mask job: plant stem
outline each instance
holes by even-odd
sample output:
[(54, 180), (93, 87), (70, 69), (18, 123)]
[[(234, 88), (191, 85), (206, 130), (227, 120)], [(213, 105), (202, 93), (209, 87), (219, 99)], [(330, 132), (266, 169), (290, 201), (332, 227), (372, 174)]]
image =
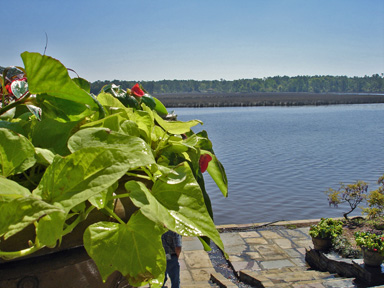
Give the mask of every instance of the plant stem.
[(35, 245), (31, 247), (23, 250), (18, 251), (14, 251), (10, 252), (0, 251), (0, 257), (6, 260), (9, 260), (29, 255), (38, 250), (44, 247), (46, 246), (44, 246)]
[(112, 216), (121, 224), (125, 224), (123, 225), (127, 224), (112, 210), (108, 207), (103, 208)]
[(151, 177), (147, 176), (134, 173), (127, 172), (126, 175), (128, 176), (132, 176), (148, 180), (152, 180)]
[(28, 95), (25, 96), (21, 99), (17, 101), (13, 102), (6, 106), (0, 109), (0, 115), (4, 114), (4, 113), (13, 108), (24, 103), (30, 96), (29, 92)]

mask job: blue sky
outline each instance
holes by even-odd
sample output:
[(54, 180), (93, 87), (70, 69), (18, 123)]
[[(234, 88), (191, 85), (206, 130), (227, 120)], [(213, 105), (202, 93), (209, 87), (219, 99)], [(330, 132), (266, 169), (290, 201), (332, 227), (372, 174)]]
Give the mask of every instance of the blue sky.
[(20, 0), (2, 2), (2, 43), (0, 47), (0, 66), (23, 65), (20, 56), (23, 51), (44, 53), (47, 32), (48, 42), (46, 54), (59, 60), (67, 67), (73, 69), (82, 77), (90, 81), (103, 80), (138, 80), (187, 79), (200, 80), (258, 78), (280, 75), (335, 75), (362, 76), (384, 73), (384, 0), (189, 0), (102, 0)]

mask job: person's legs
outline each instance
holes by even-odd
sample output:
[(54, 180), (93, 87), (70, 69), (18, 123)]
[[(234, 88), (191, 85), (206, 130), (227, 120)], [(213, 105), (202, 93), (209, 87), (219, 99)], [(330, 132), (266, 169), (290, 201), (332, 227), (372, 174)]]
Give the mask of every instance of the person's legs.
[(172, 255), (172, 256), (171, 260), (168, 260), (167, 263), (166, 274), (168, 274), (171, 281), (172, 286), (170, 287), (175, 288), (179, 288), (180, 286), (180, 267), (178, 259), (176, 255)]

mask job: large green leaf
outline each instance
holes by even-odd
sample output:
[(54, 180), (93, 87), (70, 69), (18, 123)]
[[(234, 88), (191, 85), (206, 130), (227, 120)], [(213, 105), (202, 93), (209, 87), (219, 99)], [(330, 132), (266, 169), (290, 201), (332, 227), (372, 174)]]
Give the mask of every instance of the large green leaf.
[(126, 187), (134, 204), (141, 209), (143, 214), (154, 222), (165, 225), (167, 228), (185, 236), (206, 236), (213, 240), (220, 249), (224, 250), (223, 244), (213, 222), (207, 210), (200, 187), (196, 181), (190, 168), (187, 163), (183, 163), (178, 168), (174, 169), (176, 173), (168, 174), (167, 178), (157, 180), (152, 188), (152, 193), (142, 184), (135, 182), (127, 182)]
[(35, 122), (31, 129), (31, 134), (32, 142), (35, 146), (51, 150), (52, 151), (63, 156), (69, 154), (69, 151), (67, 147), (67, 143), (68, 139), (72, 134), (73, 130), (79, 122), (68, 122), (64, 123), (49, 118), (45, 118), (41, 121)]
[(214, 154), (210, 153), (209, 151), (201, 150), (201, 154), (207, 154), (211, 155), (212, 159), (209, 163), (208, 166), (207, 170), (210, 175), (224, 196), (227, 197), (228, 195), (228, 183), (226, 173), (224, 169), (224, 167)]
[(41, 218), (36, 225), (36, 229), (37, 237), (41, 246), (42, 245), (52, 248), (56, 246), (58, 239), (61, 239), (63, 231), (63, 227), (66, 219), (66, 213), (63, 211), (57, 211)]
[(90, 95), (90, 94), (78, 86), (69, 76), (66, 67), (56, 59), (36, 53), (25, 52), (21, 54), (24, 63), (28, 81), (29, 90), (31, 94), (39, 94), (43, 93), (60, 98), (65, 99), (84, 104), (86, 104), (96, 109), (98, 108), (97, 104)]
[(123, 111), (122, 113), (110, 115), (102, 119), (85, 124), (81, 126), (81, 129), (93, 127), (101, 127), (108, 128), (111, 130), (129, 135), (135, 136), (139, 136), (140, 132), (138, 126), (134, 121), (128, 120), (127, 119), (126, 115)]
[(156, 106), (156, 102), (153, 97), (147, 94), (146, 94), (141, 97), (141, 102), (145, 104), (147, 106), (152, 110), (154, 110)]
[(127, 147), (127, 149), (116, 149), (107, 146), (89, 147), (81, 149), (72, 154), (64, 158), (56, 157), (52, 163), (47, 169), (37, 188), (32, 193), (39, 196), (48, 203), (59, 203), (67, 212), (73, 207), (106, 190), (125, 174), (128, 170), (151, 164), (154, 162), (150, 157), (136, 157), (136, 153), (132, 151), (132, 147)]
[(0, 175), (6, 177), (17, 174), (23, 172), (34, 165), (36, 161), (34, 154), (35, 154), (34, 146), (32, 144), (28, 139), (23, 136), (12, 131), (4, 128), (0, 128)]
[(162, 128), (172, 134), (182, 134), (186, 133), (191, 130), (190, 129), (198, 124), (202, 124), (203, 123), (199, 120), (191, 120), (186, 122), (176, 121), (169, 121), (163, 120), (160, 116), (155, 113), (154, 113), (156, 121)]
[(77, 85), (88, 93), (90, 93), (90, 89), (91, 87), (90, 82), (83, 78), (77, 77), (72, 79)]
[(51, 151), (50, 150), (37, 147), (35, 147), (36, 159), (37, 163), (45, 166), (49, 166), (52, 162), (54, 158), (55, 154)]
[(30, 191), (16, 182), (8, 179), (6, 178), (0, 177), (0, 201), (6, 202), (7, 201), (14, 200), (12, 199), (23, 197), (27, 197), (31, 195)]
[(20, 123), (11, 122), (7, 121), (0, 121), (0, 128), (5, 128), (14, 131), (16, 133), (21, 134), (25, 136), (25, 132), (23, 128), (20, 124)]
[(165, 116), (169, 113), (168, 112), (166, 108), (161, 101), (160, 101), (156, 98), (152, 96), (153, 100), (154, 99), (156, 103), (156, 105), (154, 109), (160, 116)]
[(150, 112), (146, 111), (136, 110), (133, 115), (134, 119), (131, 119), (136, 122), (141, 132), (142, 137), (149, 142), (151, 138), (152, 128), (153, 130), (154, 125), (153, 116)]
[[(144, 166), (153, 163), (154, 161), (151, 149), (145, 141), (140, 138), (112, 131), (107, 128), (87, 128), (89, 129), (84, 129), (77, 132), (69, 139), (68, 144), (69, 149), (73, 152), (86, 147), (101, 147), (119, 149), (132, 156), (131, 162), (135, 167)], [(136, 165), (133, 163), (139, 163)]]
[(161, 236), (165, 231), (153, 222), (143, 216), (139, 211), (132, 215), (132, 216), (127, 224), (122, 224), (107, 222), (102, 222), (96, 223), (88, 227), (84, 234), (84, 246), (88, 253), (95, 262), (104, 281), (108, 276), (116, 270), (121, 272), (128, 280), (132, 285), (141, 286), (148, 282), (155, 284), (159, 280), (149, 281), (152, 279), (158, 279), (163, 280), (166, 264), (164, 251), (162, 245)]
[(43, 111), (43, 116), (44, 118), (48, 117), (55, 120), (62, 122), (75, 121), (79, 121), (93, 114), (95, 112), (90, 109), (84, 104), (65, 99), (58, 98), (47, 94), (42, 94), (37, 96), (38, 101), (40, 102), (40, 106)]
[(104, 106), (109, 109), (112, 107), (114, 108), (118, 108), (125, 109), (125, 107), (117, 98), (113, 96), (109, 93), (101, 92), (101, 93), (97, 95), (97, 100)]
[(10, 201), (0, 201), (0, 209), (1, 213), (0, 222), (0, 236), (4, 235), (5, 239), (13, 235), (22, 230), (29, 225), (44, 216), (51, 213), (58, 211), (62, 211), (61, 209), (53, 205), (47, 203), (39, 199), (32, 197), (20, 197)]

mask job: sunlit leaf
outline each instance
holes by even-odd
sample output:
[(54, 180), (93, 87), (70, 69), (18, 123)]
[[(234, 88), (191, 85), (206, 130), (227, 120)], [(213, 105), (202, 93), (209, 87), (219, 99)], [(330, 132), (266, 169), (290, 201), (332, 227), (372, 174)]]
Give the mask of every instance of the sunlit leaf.
[(0, 201), (6, 202), (7, 201), (14, 200), (12, 199), (23, 197), (27, 197), (31, 195), (30, 191), (16, 182), (8, 179), (6, 178), (0, 177)]
[(151, 109), (155, 109), (156, 105), (156, 102), (153, 97), (147, 94), (146, 94), (141, 97), (142, 104), (143, 103)]
[(32, 197), (20, 197), (10, 201), (0, 201), (1, 220), (0, 223), (0, 236), (3, 235), (5, 239), (13, 235), (22, 230), (26, 227), (32, 223), (45, 215), (58, 211), (63, 211), (57, 207), (47, 203), (39, 199)]
[(225, 197), (229, 196), (228, 195), (228, 183), (227, 178), (224, 167), (214, 154), (213, 154), (208, 151), (201, 150), (202, 155), (203, 154), (207, 154), (211, 155), (212, 159), (209, 163), (208, 166), (207, 171), (212, 178), (215, 182), (218, 187)]
[(47, 149), (39, 148), (40, 147), (35, 147), (36, 159), (37, 163), (45, 166), (49, 166), (52, 162), (55, 156), (53, 152)]
[(186, 122), (176, 121), (167, 121), (162, 119), (159, 115), (155, 114), (155, 118), (157, 123), (165, 130), (172, 134), (183, 134), (189, 131), (190, 131), (191, 127), (193, 127), (197, 125), (203, 123), (199, 120), (191, 120)]
[(32, 192), (44, 200), (49, 203), (57, 203), (67, 211), (73, 207), (106, 190), (125, 174), (128, 170), (151, 164), (153, 161), (151, 157), (137, 157), (131, 146), (126, 149), (115, 149), (106, 145), (105, 147), (96, 146), (83, 148), (63, 158), (56, 157), (52, 163), (47, 169), (37, 188)]
[(85, 79), (78, 77), (76, 78), (72, 78), (72, 79), (77, 85), (88, 93), (90, 93), (90, 87), (91, 89), (90, 82)]
[(17, 134), (10, 130), (4, 128), (0, 128), (0, 175), (6, 177), (20, 173), (26, 170), (34, 165), (36, 161), (34, 156), (35, 152), (34, 147), (28, 139), (21, 135)]
[(57, 97), (88, 105), (91, 107), (97, 108), (98, 106), (90, 95), (86, 91), (81, 88), (69, 77), (67, 69), (63, 64), (54, 58), (36, 53), (25, 52), (21, 54), (25, 67), (26, 72), (28, 79), (29, 90), (31, 94), (38, 94), (45, 93)]
[(36, 226), (37, 238), (39, 239), (39, 243), (48, 247), (52, 247), (52, 248), (56, 246), (58, 240), (61, 239), (63, 230), (64, 223), (66, 219), (66, 213), (62, 211), (57, 211), (43, 217), (39, 220)]
[(157, 98), (152, 96), (153, 100), (154, 99), (156, 103), (156, 105), (154, 109), (160, 116), (165, 116), (169, 113), (168, 112), (166, 108), (162, 103), (162, 102), (157, 99)]
[(174, 169), (175, 174), (169, 174), (166, 178), (157, 180), (153, 186), (151, 192), (142, 184), (138, 182), (127, 182), (126, 187), (127, 191), (130, 192), (130, 196), (135, 205), (140, 208), (143, 214), (154, 222), (165, 225), (167, 228), (185, 236), (206, 236), (213, 240), (217, 246), (224, 250), (223, 244), (205, 205), (201, 189), (196, 181), (190, 168), (187, 163), (185, 163)]
[(43, 118), (50, 118), (54, 120), (62, 122), (75, 121), (79, 121), (91, 115), (96, 112), (87, 107), (87, 105), (66, 99), (63, 99), (51, 96), (47, 94), (42, 94), (37, 96), (37, 98), (40, 103), (41, 108), (44, 113)]
[(88, 227), (84, 234), (84, 247), (95, 262), (104, 280), (116, 270), (121, 272), (133, 286), (142, 286), (153, 278), (155, 279), (164, 275), (166, 263), (165, 256), (160, 236), (166, 231), (145, 217), (140, 212), (133, 215), (127, 224), (122, 224), (107, 222), (98, 222)]

